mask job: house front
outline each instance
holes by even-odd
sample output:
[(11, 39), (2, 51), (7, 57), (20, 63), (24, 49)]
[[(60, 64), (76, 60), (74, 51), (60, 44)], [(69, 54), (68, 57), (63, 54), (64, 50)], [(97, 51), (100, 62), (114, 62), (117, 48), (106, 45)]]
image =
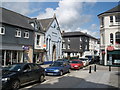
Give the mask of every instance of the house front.
[(45, 19), (40, 19), (38, 20), (42, 28), (42, 31), (46, 32), (45, 33), (45, 41), (46, 49), (45, 47), (46, 51), (46, 54), (44, 62), (49, 62), (57, 60), (57, 59), (62, 57), (62, 38), (60, 29), (59, 24), (55, 15), (51, 18)]
[(100, 50), (101, 48), (100, 56), (101, 64), (106, 65), (120, 65), (120, 8), (119, 10), (120, 6), (120, 5), (117, 6), (109, 10), (98, 15), (100, 22)]
[(1, 58), (2, 62), (2, 65), (5, 66), (9, 64), (17, 63), (22, 62), (32, 62), (33, 50), (33, 32), (34, 28), (32, 28), (32, 27), (29, 23), (30, 18), (27, 17), (15, 12), (8, 10), (4, 8), (0, 8), (2, 12), (0, 12), (2, 15), (2, 19), (0, 23), (0, 38), (1, 36), (2, 40), (0, 40), (0, 45), (1, 45), (0, 49), (2, 53), (1, 52), (2, 60)]

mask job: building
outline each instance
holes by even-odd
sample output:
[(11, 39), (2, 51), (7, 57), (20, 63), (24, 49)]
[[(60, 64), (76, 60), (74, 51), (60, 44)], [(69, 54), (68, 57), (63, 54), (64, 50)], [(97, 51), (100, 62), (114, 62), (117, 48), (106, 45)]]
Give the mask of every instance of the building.
[(36, 63), (43, 63), (44, 62), (45, 52), (46, 52), (45, 47), (46, 43), (45, 45), (45, 33), (46, 32), (42, 31), (40, 22), (36, 19), (38, 18), (32, 18), (30, 22), (31, 25), (34, 29), (34, 43), (33, 47), (34, 45), (33, 54), (33, 62)]
[(101, 52), (100, 54), (101, 64), (108, 65), (114, 65), (119, 64), (120, 66), (120, 5), (117, 6), (109, 10), (98, 15), (98, 16), (100, 20), (100, 46)]
[(91, 36), (86, 33), (78, 32), (63, 32), (62, 37), (63, 37), (63, 41), (61, 42), (63, 42), (62, 47), (63, 51), (62, 55), (63, 53), (63, 57), (75, 57), (76, 56), (81, 57), (85, 57), (86, 55), (93, 56), (95, 55), (95, 50), (96, 52), (95, 48), (97, 41), (97, 39)]
[(62, 57), (62, 37), (60, 29), (59, 24), (55, 15), (51, 18), (43, 19), (38, 19), (39, 22), (41, 26), (41, 30), (45, 33), (45, 44), (46, 48), (45, 46), (46, 52), (46, 54), (44, 58), (44, 62), (47, 62), (45, 63), (50, 62), (56, 60), (57, 60), (57, 59)]
[(0, 8), (0, 11), (3, 11), (1, 12), (0, 13), (1, 17), (2, 15), (2, 20), (0, 20), (0, 38), (3, 40), (0, 40), (0, 45), (1, 45), (0, 49), (2, 53), (1, 52), (2, 60), (1, 58), (2, 62), (2, 65), (7, 66), (5, 65), (14, 63), (23, 62), (32, 62), (33, 56), (33, 33), (34, 29), (29, 23), (30, 18), (27, 17), (15, 12), (8, 10), (4, 8)]

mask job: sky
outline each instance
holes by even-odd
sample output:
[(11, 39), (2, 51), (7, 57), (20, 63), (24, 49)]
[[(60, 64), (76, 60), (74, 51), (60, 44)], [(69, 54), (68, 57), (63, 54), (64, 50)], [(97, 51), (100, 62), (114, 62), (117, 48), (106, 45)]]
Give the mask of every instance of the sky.
[(95, 2), (97, 1), (91, 2), (70, 2), (73, 0), (61, 0), (57, 2), (2, 2), (2, 7), (3, 7), (8, 9), (19, 13), (32, 18), (39, 18), (37, 19), (49, 18), (53, 17), (54, 14), (56, 14), (57, 19), (59, 23), (61, 30), (61, 31), (70, 32), (79, 31), (90, 34), (91, 35), (97, 38), (101, 37), (100, 36), (99, 26), (99, 20), (97, 16), (97, 15), (106, 11), (113, 8), (114, 7), (118, 5), (118, 2)]

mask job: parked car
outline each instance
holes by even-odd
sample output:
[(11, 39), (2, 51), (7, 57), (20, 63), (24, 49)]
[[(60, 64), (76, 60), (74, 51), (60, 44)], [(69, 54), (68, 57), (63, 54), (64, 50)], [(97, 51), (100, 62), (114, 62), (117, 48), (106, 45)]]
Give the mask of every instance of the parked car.
[(89, 65), (89, 61), (88, 58), (79, 58), (79, 61), (80, 59), (83, 63), (83, 66), (85, 66)]
[(54, 61), (49, 67), (45, 68), (46, 75), (63, 75), (65, 73), (70, 72), (69, 69), (70, 71), (70, 66), (68, 62), (67, 61), (59, 60), (58, 61)]
[(14, 64), (10, 66), (9, 67), (4, 69), (3, 67), (2, 74), (2, 89), (4, 90), (9, 89), (16, 90), (21, 86), (27, 84), (31, 82), (40, 81), (38, 82), (43, 82), (45, 77), (45, 70), (43, 68), (36, 64), (32, 63), (17, 63), (19, 64)]
[(71, 69), (78, 69), (83, 68), (83, 62), (79, 60), (75, 59), (76, 60), (72, 60), (70, 61)]
[(56, 61), (65, 61), (69, 63), (69, 60), (67, 59), (59, 59)]

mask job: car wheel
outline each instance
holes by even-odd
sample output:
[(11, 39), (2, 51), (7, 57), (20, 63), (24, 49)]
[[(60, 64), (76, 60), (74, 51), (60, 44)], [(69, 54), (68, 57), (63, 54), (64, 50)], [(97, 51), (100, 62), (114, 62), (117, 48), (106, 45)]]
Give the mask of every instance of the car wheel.
[(40, 83), (44, 81), (45, 80), (45, 76), (43, 75), (41, 75), (39, 79), (39, 81)]
[(12, 89), (14, 90), (18, 90), (20, 86), (20, 84), (19, 80), (16, 80), (12, 82)]
[(60, 71), (60, 76), (64, 75), (63, 74), (63, 71)]

